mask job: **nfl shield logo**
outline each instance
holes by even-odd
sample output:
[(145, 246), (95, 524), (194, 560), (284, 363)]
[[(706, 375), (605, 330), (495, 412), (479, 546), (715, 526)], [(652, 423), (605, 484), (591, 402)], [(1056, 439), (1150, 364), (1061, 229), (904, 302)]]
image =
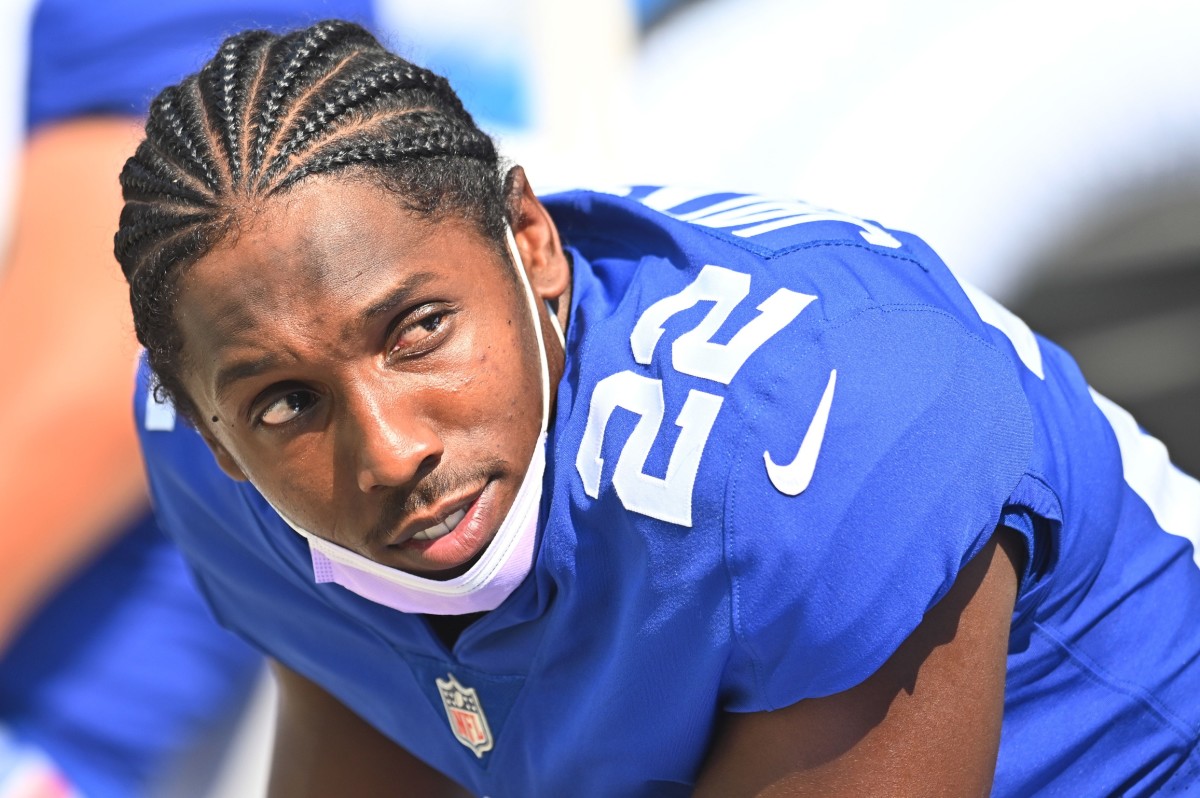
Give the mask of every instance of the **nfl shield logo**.
[(480, 758), (493, 747), (493, 738), (480, 702), (475, 689), (463, 687), (452, 674), (447, 674), (447, 680), (435, 679), (446, 711), (451, 729), (457, 740), (470, 749)]

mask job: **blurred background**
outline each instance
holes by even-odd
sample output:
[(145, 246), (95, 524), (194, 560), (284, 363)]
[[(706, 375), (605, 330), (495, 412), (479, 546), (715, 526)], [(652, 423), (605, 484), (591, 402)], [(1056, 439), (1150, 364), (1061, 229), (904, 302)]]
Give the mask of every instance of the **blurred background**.
[[(1083, 1), (691, 0), (374, 0), (374, 28), (398, 53), (448, 76), (476, 117), (542, 192), (579, 185), (674, 184), (802, 199), (921, 234), (961, 277), (986, 290), (1075, 355), (1094, 387), (1131, 411), (1185, 470), (1200, 474), (1200, 133), (1200, 5), (1190, 0)], [(9, 0), (0, 21), (0, 163), (8, 164), (0, 195), (10, 239), (28, 138), (29, 24), (36, 2)], [(178, 793), (221, 798), (261, 794), (265, 782), (272, 694), (263, 678), (219, 757), (217, 768)], [(211, 5), (252, 21), (260, 3), (212, 0)], [(114, 1), (108, 14), (135, 13), (127, 0)], [(93, 267), (120, 276), (110, 256)], [(337, 0), (307, 5), (338, 11)], [(198, 53), (215, 49), (216, 35)]]

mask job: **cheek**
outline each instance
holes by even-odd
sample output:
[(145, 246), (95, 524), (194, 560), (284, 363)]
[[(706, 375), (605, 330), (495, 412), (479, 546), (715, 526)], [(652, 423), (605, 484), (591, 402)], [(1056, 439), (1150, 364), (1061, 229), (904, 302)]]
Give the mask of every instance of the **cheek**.
[(489, 334), (481, 335), (466, 357), (459, 381), (447, 394), (447, 399), (456, 409), (456, 423), (463, 426), (464, 432), (475, 437), (483, 434), (508, 444), (536, 435), (541, 419), (541, 380), (535, 345), (532, 354), (526, 352), (526, 345), (519, 333), (519, 328), (510, 321), (495, 325)]
[(536, 342), (532, 335), (521, 336), (517, 327), (510, 320), (504, 331), (506, 335), (503, 345), (490, 346), (480, 353), (477, 363), (479, 372), (488, 382), (496, 403), (496, 412), (502, 412), (512, 423), (528, 417), (535, 429), (540, 422), (541, 404), (541, 368)]
[(454, 398), (459, 403), (463, 418), (480, 429), (487, 429), (494, 433), (498, 425), (501, 430), (519, 422), (527, 388), (525, 380), (518, 363), (500, 356), (496, 347), (486, 347), (474, 355), (467, 377)]
[(312, 445), (321, 439), (309, 438), (287, 447), (287, 451), (257, 453), (245, 459), (245, 466), (251, 473), (251, 481), (264, 497), (297, 524), (308, 529), (330, 529), (333, 525), (329, 515), (335, 505), (335, 471), (334, 458), (331, 452), (319, 450)]

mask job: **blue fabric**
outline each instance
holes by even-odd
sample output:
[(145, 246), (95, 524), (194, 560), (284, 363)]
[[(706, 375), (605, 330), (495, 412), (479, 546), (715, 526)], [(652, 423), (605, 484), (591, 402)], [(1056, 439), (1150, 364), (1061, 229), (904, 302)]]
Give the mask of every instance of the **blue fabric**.
[[(1147, 503), (1125, 483), (1117, 437), (1067, 355), (1037, 338), (1041, 375), (1023, 359), (1014, 332), (987, 322), (934, 252), (913, 236), (806, 205), (636, 187), (625, 198), (579, 191), (546, 200), (574, 259), (567, 365), (558, 390), (538, 552), (533, 573), (504, 604), (467, 628), (448, 650), (423, 620), (370, 603), (333, 584), (314, 584), (307, 548), (251, 486), (224, 478), (200, 438), (186, 427), (141, 433), (163, 526), (183, 547), (220, 619), (265, 651), (323, 686), (395, 741), (483, 796), (688, 796), (722, 712), (764, 711), (840, 691), (863, 681), (896, 649), (1001, 523), (1019, 532), (1028, 555), (1014, 618), (1002, 743), (994, 795), (1148, 793), (1194, 783), (1200, 722), (1200, 625), (1200, 581), (1189, 540), (1164, 533)], [(454, 739), (436, 683), (449, 677), (475, 692), (496, 741), (481, 757)], [(809, 483), (787, 495), (765, 463), (791, 463), (830, 389), (828, 422)], [(136, 406), (163, 414), (147, 396), (144, 368)]]
[(18, 737), (38, 745), (87, 797), (102, 798), (144, 794), (147, 786), (163, 776), (168, 763), (177, 761), (203, 730), (228, 723), (239, 709), (258, 670), (259, 656), (213, 623), (176, 548), (160, 532), (149, 515), (123, 535), (43, 607), (0, 662), (0, 717)]
[(107, 0), (93, 3), (76, 0), (42, 0), (35, 9), (32, 30), (27, 124), (31, 129), (52, 121), (87, 115), (144, 115), (153, 97), (164, 87), (199, 69), (226, 36), (247, 28), (290, 29), (332, 16), (368, 24), (373, 20), (371, 0), (190, 0), (163, 2), (144, 0)]

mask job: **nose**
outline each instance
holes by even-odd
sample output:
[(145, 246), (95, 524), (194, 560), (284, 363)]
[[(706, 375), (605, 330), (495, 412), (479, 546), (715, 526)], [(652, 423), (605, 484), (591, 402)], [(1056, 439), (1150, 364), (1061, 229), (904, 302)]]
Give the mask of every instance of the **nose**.
[(354, 449), (354, 458), (358, 488), (365, 493), (385, 488), (408, 487), (435, 466), (444, 451), (442, 441), (433, 429), (395, 397), (387, 393), (365, 389), (357, 391), (348, 399), (350, 442)]

